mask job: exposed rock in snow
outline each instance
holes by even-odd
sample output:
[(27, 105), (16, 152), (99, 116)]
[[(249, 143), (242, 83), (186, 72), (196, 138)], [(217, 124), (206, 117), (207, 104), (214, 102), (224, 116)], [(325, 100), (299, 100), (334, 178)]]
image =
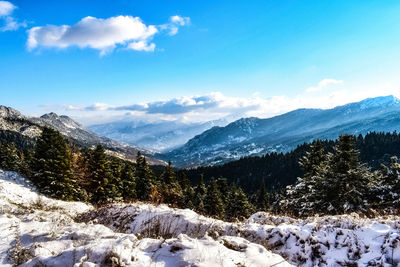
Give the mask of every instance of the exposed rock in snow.
[[(270, 252), (260, 245), (250, 242), (244, 238), (232, 236), (211, 237), (207, 235), (200, 238), (192, 238), (185, 234), (168, 237), (150, 238), (129, 233), (120, 233), (103, 225), (92, 222), (84, 223), (76, 222), (75, 217), (90, 211), (94, 208), (82, 203), (53, 200), (39, 195), (31, 184), (16, 173), (0, 171), (0, 266), (9, 266), (21, 264), (21, 266), (155, 266), (276, 266), (292, 266), (280, 256)], [(162, 206), (165, 212), (175, 217), (179, 211)], [(194, 212), (183, 209), (182, 213), (189, 213), (195, 217)], [(144, 205), (142, 211), (148, 210), (152, 205)], [(126, 209), (124, 215), (129, 214)], [(116, 207), (111, 208), (114, 212)]]

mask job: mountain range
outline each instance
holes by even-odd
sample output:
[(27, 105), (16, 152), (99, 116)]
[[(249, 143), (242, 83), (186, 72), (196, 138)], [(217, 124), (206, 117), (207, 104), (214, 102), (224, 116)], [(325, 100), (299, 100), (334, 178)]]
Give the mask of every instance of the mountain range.
[(271, 152), (286, 152), (305, 142), (311, 142), (316, 139), (334, 139), (343, 134), (364, 134), (371, 131), (380, 131), (391, 132), (400, 129), (400, 100), (392, 95), (366, 99), (362, 101), (348, 104), (330, 109), (298, 109), (281, 115), (266, 119), (254, 118), (243, 118), (233, 122), (224, 127), (214, 127), (192, 138), (185, 145), (159, 156), (166, 160), (171, 160), (177, 167), (191, 167), (220, 164), (247, 156), (254, 155), (260, 155)]
[(138, 149), (148, 156), (150, 163), (155, 164), (162, 164), (169, 159), (176, 167), (192, 167), (221, 164), (247, 156), (254, 156), (272, 152), (287, 152), (293, 150), (297, 145), (317, 139), (335, 139), (342, 134), (365, 134), (372, 131), (381, 132), (391, 132), (400, 129), (400, 99), (393, 96), (382, 96), (340, 106), (330, 109), (299, 109), (270, 118), (263, 119), (253, 117), (239, 119), (228, 124), (226, 119), (201, 123), (185, 123), (174, 121), (163, 121), (155, 123), (139, 123), (131, 121), (120, 121), (91, 126), (87, 129), (67, 116), (60, 116), (54, 113), (49, 113), (39, 117), (28, 117), (9, 107), (0, 106), (0, 130), (16, 132), (27, 138), (35, 138), (40, 135), (41, 129), (45, 126), (53, 127), (75, 143), (81, 146), (90, 147), (100, 143), (111, 153), (129, 159), (135, 159)]
[(109, 138), (98, 135), (88, 130), (67, 116), (60, 116), (54, 113), (45, 114), (40, 117), (30, 117), (22, 115), (20, 112), (12, 108), (4, 106), (0, 106), (0, 132), (10, 132), (19, 134), (28, 143), (36, 138), (41, 134), (43, 127), (50, 127), (57, 130), (68, 139), (77, 145), (83, 147), (91, 147), (102, 144), (108, 153), (129, 160), (135, 160), (137, 153), (139, 150), (148, 156), (148, 161), (152, 164), (164, 164), (164, 162), (157, 159), (153, 158), (150, 151), (144, 150), (134, 146), (115, 141)]
[(88, 129), (100, 135), (109, 137), (109, 138), (133, 145), (156, 152), (163, 152), (171, 150), (183, 145), (193, 137), (215, 126), (225, 126), (228, 122), (227, 118), (213, 121), (194, 123), (186, 123), (178, 121), (162, 121), (150, 123), (130, 120), (123, 120), (102, 124), (88, 126)]

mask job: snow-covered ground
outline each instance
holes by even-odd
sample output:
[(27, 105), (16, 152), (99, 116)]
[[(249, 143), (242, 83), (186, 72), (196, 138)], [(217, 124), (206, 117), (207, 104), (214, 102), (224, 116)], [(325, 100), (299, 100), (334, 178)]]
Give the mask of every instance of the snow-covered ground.
[(97, 209), (85, 204), (53, 200), (39, 195), (31, 185), (15, 173), (0, 171), (0, 265), (11, 265), (10, 256), (20, 255), (20, 262), (26, 262), (23, 266), (88, 266), (260, 266), (400, 266), (400, 217), (361, 218), (355, 214), (351, 215), (314, 217), (302, 220), (272, 215), (261, 212), (252, 215), (247, 221), (240, 223), (230, 223), (202, 216), (190, 210), (175, 209), (162, 205), (156, 206), (142, 203), (124, 204), (116, 204)]
[[(280, 256), (270, 252), (261, 245), (252, 243), (241, 237), (229, 236), (212, 237), (206, 234), (200, 237), (190, 237), (183, 232), (179, 234), (161, 236), (153, 234), (153, 230), (136, 235), (127, 231), (119, 231), (101, 224), (95, 220), (88, 222), (77, 222), (76, 217), (80, 215), (82, 221), (86, 212), (93, 216), (93, 207), (82, 203), (53, 200), (39, 195), (31, 184), (16, 173), (0, 171), (0, 266), (9, 266), (23, 264), (20, 266), (80, 266), (84, 267), (99, 266), (243, 266), (292, 266)], [(149, 205), (143, 205), (142, 220), (146, 220), (145, 209), (151, 217), (153, 209), (162, 209), (173, 216), (177, 216), (179, 211), (171, 209), (165, 206), (156, 207)], [(183, 214), (188, 213), (196, 217), (194, 212), (183, 210)], [(116, 208), (112, 206), (111, 211), (115, 212)]]

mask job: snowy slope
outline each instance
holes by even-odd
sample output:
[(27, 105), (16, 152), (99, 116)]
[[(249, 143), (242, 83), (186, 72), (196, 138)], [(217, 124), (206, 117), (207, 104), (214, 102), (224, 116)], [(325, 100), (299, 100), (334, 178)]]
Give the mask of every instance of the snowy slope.
[[(19, 255), (26, 266), (88, 266), (111, 266), (111, 262), (120, 266), (292, 266), (400, 266), (400, 217), (381, 217), (370, 219), (352, 215), (314, 217), (304, 219), (296, 219), (259, 212), (251, 216), (247, 221), (239, 223), (230, 223), (202, 216), (190, 210), (174, 209), (164, 205), (156, 206), (142, 203), (124, 204), (116, 204), (98, 209), (82, 203), (53, 200), (39, 195), (31, 184), (15, 173), (0, 171), (0, 265), (11, 266), (10, 255)], [(20, 246), (16, 240), (21, 240)]]
[[(75, 217), (94, 210), (91, 206), (81, 203), (52, 200), (39, 195), (31, 184), (15, 173), (0, 171), (0, 266), (8, 266), (24, 263), (20, 266), (139, 266), (276, 266), (292, 266), (281, 257), (266, 250), (263, 246), (250, 242), (243, 238), (232, 236), (224, 236), (217, 238), (206, 235), (198, 238), (193, 238), (183, 233), (174, 236), (153, 238), (121, 232), (95, 222), (81, 223), (76, 222)], [(162, 206), (165, 212), (174, 216), (175, 210)], [(143, 205), (143, 211), (149, 210), (151, 205)], [(116, 212), (114, 207), (111, 212)]]
[(256, 213), (243, 223), (230, 223), (202, 216), (190, 210), (172, 209), (164, 205), (157, 206), (141, 204), (135, 204), (127, 205), (117, 204), (97, 210), (93, 210), (83, 216), (85, 221), (94, 220), (108, 226), (112, 229), (141, 236), (164, 236), (173, 237), (183, 233), (195, 239), (207, 235), (224, 240), (229, 236), (242, 237), (250, 242), (259, 244), (280, 255), (296, 266), (348, 266), (356, 263), (360, 266), (400, 266), (400, 218), (395, 216), (391, 217), (370, 219), (360, 218), (356, 214), (337, 216), (312, 217), (304, 220), (275, 216), (262, 212)]

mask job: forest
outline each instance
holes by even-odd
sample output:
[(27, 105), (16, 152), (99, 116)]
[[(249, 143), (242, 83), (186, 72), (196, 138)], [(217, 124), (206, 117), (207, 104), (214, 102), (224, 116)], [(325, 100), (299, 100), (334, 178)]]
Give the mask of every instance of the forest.
[(79, 147), (65, 139), (58, 131), (45, 127), (40, 137), (36, 140), (27, 140), (11, 133), (2, 132), (0, 148), (0, 168), (4, 170), (16, 171), (26, 176), (47, 196), (69, 201), (85, 201), (100, 206), (113, 202), (143, 201), (157, 204), (166, 203), (173, 207), (188, 208), (209, 216), (230, 221), (245, 219), (255, 211), (264, 211), (295, 216), (307, 216), (315, 214), (339, 214), (354, 212), (366, 214), (387, 213), (395, 213), (399, 211), (400, 181), (400, 165), (396, 157), (400, 147), (400, 136), (396, 133), (370, 133), (365, 136), (342, 135), (336, 141), (316, 140), (309, 144), (302, 144), (290, 153), (272, 153), (259, 157), (247, 157), (224, 165), (185, 170), (175, 169), (170, 162), (165, 166), (150, 166), (143, 155), (138, 153), (136, 162), (127, 161), (107, 154), (101, 145), (91, 148)]

